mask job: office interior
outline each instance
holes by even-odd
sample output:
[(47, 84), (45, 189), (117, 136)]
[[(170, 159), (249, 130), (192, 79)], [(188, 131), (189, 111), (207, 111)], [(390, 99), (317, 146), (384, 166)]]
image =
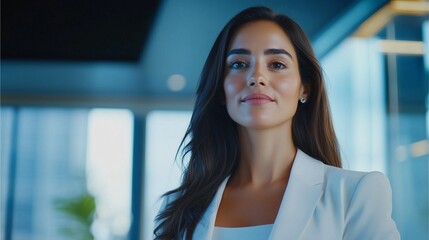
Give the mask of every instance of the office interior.
[(0, 234), (4, 240), (90, 239), (117, 240), (152, 239), (153, 220), (160, 205), (160, 196), (178, 185), (185, 160), (176, 154), (191, 115), (198, 78), (206, 57), (219, 31), (231, 17), (246, 7), (264, 5), (296, 20), (310, 38), (316, 54), (323, 68), (335, 127), (340, 145), (344, 168), (361, 171), (379, 171), (386, 174), (392, 187), (393, 217), (404, 240), (429, 239), (428, 167), (429, 153), (429, 113), (428, 109), (429, 63), (429, 2), (420, 0), (259, 0), (219, 1), (197, 0), (129, 1), (51, 1), (45, 2), (4, 0), (2, 4), (1, 53), (1, 164), (0, 185), (1, 189)]

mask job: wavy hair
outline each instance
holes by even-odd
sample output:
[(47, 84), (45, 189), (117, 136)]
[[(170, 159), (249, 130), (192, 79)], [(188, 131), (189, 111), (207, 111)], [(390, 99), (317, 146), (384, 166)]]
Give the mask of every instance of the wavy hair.
[(223, 102), (225, 98), (223, 84), (225, 73), (225, 65), (227, 49), (232, 37), (237, 30), (246, 23), (263, 20), (271, 21), (279, 25), (289, 37), (297, 54), (300, 75), (303, 84), (309, 93), (308, 102), (299, 105), (292, 122), (292, 135), (295, 146), (314, 158), (332, 166), (341, 167), (341, 161), (337, 141), (331, 120), (328, 101), (321, 69), (308, 39), (299, 25), (287, 16), (277, 14), (265, 7), (251, 7), (240, 12), (227, 23), (218, 36), (208, 56), (201, 74), (197, 90), (194, 109), (189, 126), (182, 141), (181, 147), (187, 142), (184, 148), (184, 156), (190, 154), (189, 162), (184, 171), (181, 186), (163, 195), (175, 194), (176, 198), (161, 211), (156, 218), (157, 225), (154, 231), (155, 240), (186, 239), (191, 239), (198, 223), (214, 197), (218, 188), (224, 179), (233, 173), (237, 167), (240, 157), (240, 148), (237, 125), (230, 117)]

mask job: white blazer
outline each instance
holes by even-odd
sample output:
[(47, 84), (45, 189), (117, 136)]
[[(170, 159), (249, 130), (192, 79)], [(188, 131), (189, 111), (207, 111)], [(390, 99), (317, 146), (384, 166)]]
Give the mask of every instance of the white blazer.
[[(316, 239), (327, 240), (345, 239), (350, 240), (394, 240), (401, 239), (395, 223), (391, 217), (392, 205), (391, 188), (388, 180), (381, 172), (366, 173), (346, 170), (326, 165), (320, 161), (314, 159), (298, 149), (292, 168), (288, 184), (285, 191), (269, 240), (312, 240)], [(193, 235), (193, 240), (211, 240), (213, 233), (216, 216), (228, 178), (226, 178), (219, 188), (214, 198), (198, 224)], [(175, 196), (167, 196), (164, 200), (162, 210), (167, 203), (173, 200)]]

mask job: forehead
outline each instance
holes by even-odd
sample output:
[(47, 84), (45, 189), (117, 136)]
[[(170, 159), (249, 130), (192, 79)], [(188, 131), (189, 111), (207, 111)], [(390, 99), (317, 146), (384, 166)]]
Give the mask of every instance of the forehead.
[(239, 48), (245, 48), (251, 50), (251, 52), (271, 48), (282, 48), (289, 51), (295, 55), (294, 48), (288, 36), (280, 26), (274, 22), (265, 20), (261, 20), (245, 24), (239, 28), (231, 38), (228, 50)]

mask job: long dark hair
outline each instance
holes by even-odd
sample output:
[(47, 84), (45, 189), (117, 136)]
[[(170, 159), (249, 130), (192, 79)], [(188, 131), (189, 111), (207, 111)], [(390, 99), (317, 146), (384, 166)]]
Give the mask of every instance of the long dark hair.
[(296, 147), (314, 158), (332, 166), (341, 167), (341, 161), (337, 141), (331, 120), (329, 107), (321, 69), (309, 41), (300, 26), (287, 16), (277, 14), (265, 7), (251, 7), (239, 13), (228, 22), (217, 38), (209, 54), (201, 74), (196, 96), (195, 105), (191, 121), (181, 145), (185, 143), (185, 139), (189, 140), (184, 149), (184, 155), (190, 154), (189, 162), (183, 174), (181, 186), (163, 195), (176, 194), (176, 198), (156, 217), (157, 225), (154, 231), (157, 240), (178, 239), (182, 238), (191, 239), (198, 223), (212, 200), (218, 188), (224, 179), (233, 173), (237, 167), (240, 157), (240, 148), (237, 125), (229, 116), (225, 106), (222, 102), (224, 98), (223, 79), (224, 81), (226, 55), (227, 49), (233, 35), (241, 26), (247, 23), (260, 20), (266, 20), (271, 21), (279, 25), (289, 37), (296, 51), (302, 81), (309, 94), (306, 104), (300, 104), (293, 119), (292, 128), (293, 141)]

